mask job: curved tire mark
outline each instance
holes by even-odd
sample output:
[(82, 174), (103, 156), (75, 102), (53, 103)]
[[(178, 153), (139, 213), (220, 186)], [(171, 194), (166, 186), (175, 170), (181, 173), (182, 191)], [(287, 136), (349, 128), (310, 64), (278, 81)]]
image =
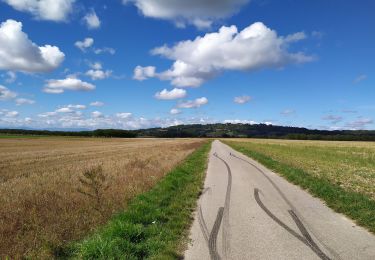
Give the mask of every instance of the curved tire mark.
[(202, 232), (205, 240), (208, 245), (209, 239), (209, 233), (206, 223), (204, 219), (202, 210), (201, 206), (199, 206), (198, 213), (198, 221)]
[(279, 225), (300, 241), (310, 248), (317, 256), (324, 260), (329, 260), (330, 258), (322, 252), (316, 244), (308, 233), (306, 229), (293, 211), (289, 211), (298, 228), (299, 228), (301, 232), (304, 236), (300, 235), (288, 226), (278, 218), (264, 205), (259, 196), (259, 189), (255, 188), (254, 191), (254, 197), (257, 203), (267, 215)]
[(229, 216), (230, 202), (232, 183), (232, 173), (230, 168), (227, 162), (220, 157), (215, 153), (214, 156), (216, 157), (224, 163), (227, 169), (228, 177), (226, 193), (224, 206), (223, 225), (222, 229), (223, 249), (224, 257), (227, 258), (230, 248), (230, 243), (229, 222)]
[(305, 227), (302, 222), (295, 213), (294, 211), (290, 210), (288, 211), (291, 216), (302, 234), (310, 244), (310, 247), (321, 259), (328, 260), (330, 259), (319, 247), (312, 238)]
[(212, 260), (219, 260), (221, 259), (217, 251), (217, 244), (216, 246), (217, 238), (218, 234), (223, 216), (224, 207), (220, 207), (218, 211), (216, 219), (209, 237), (208, 246), (209, 244), (209, 251), (211, 259)]
[[(234, 154), (230, 152), (230, 156), (231, 156), (240, 160), (252, 166), (260, 172), (271, 184), (276, 190), (289, 207), (291, 208), (294, 214), (300, 221), (302, 224), (302, 222), (298, 217), (298, 211), (294, 206), (287, 198), (286, 196), (272, 179), (261, 169), (256, 165), (255, 164), (237, 156)], [(324, 243), (322, 242), (320, 242), (328, 251), (338, 259), (341, 259), (341, 257), (331, 248)], [(312, 240), (311, 236), (309, 234), (309, 236), (311, 239)], [(317, 246), (315, 242), (313, 242), (316, 246)], [(306, 233), (307, 231), (305, 227)]]

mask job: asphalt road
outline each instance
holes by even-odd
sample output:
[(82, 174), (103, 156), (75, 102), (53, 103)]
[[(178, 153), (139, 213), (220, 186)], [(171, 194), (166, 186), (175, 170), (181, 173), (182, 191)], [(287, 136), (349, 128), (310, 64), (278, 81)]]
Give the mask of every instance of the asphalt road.
[(220, 142), (214, 141), (210, 154), (207, 175), (203, 192), (199, 200), (190, 236), (191, 242), (185, 254), (185, 259), (295, 259), (375, 259), (375, 236), (366, 231), (344, 216), (336, 213), (324, 205), (322, 201), (312, 196), (298, 187), (288, 182), (255, 161), (237, 152)]

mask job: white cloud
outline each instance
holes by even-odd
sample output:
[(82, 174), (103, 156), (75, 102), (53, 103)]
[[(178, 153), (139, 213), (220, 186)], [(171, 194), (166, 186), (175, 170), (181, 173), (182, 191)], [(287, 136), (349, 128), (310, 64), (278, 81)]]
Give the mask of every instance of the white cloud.
[(94, 101), (96, 102), (92, 102), (91, 101), (90, 106), (100, 107), (104, 106), (104, 103), (99, 101)]
[(182, 89), (174, 88), (173, 90), (169, 91), (167, 89), (163, 89), (162, 91), (156, 93), (155, 96), (156, 99), (166, 100), (170, 100), (182, 98), (186, 97), (186, 90)]
[(17, 98), (15, 101), (17, 106), (24, 105), (31, 105), (35, 103), (35, 101), (30, 99), (22, 98)]
[(237, 12), (241, 7), (249, 2), (249, 0), (189, 0), (190, 1), (182, 0), (172, 0), (168, 1), (162, 0), (123, 0), (123, 4), (133, 3), (141, 12), (144, 16), (149, 17), (174, 21), (177, 27), (184, 28), (187, 24), (191, 24), (201, 29), (209, 28), (213, 22), (229, 17)]
[(242, 96), (239, 96), (234, 98), (234, 102), (238, 104), (244, 104), (250, 101), (251, 99), (251, 97), (246, 95)]
[(92, 10), (92, 11), (84, 16), (84, 18), (83, 18), (89, 30), (90, 29), (96, 29), (100, 27), (101, 23), (100, 19), (99, 18), (94, 10)]
[(117, 112), (116, 117), (123, 119), (126, 119), (132, 117), (132, 113), (126, 113), (122, 112), (124, 113), (118, 113)]
[(15, 9), (19, 11), (31, 13), (35, 18), (42, 20), (47, 20), (59, 22), (66, 21), (68, 16), (72, 11), (75, 0), (2, 0), (11, 6)]
[(38, 117), (43, 118), (48, 118), (53, 117), (57, 115), (57, 112), (44, 112), (46, 113), (42, 113), (38, 115)]
[(91, 47), (94, 43), (94, 39), (92, 38), (86, 38), (82, 41), (79, 41), (75, 42), (75, 46), (81, 50), (82, 51), (86, 51), (87, 48)]
[(251, 120), (247, 120), (235, 119), (231, 119), (229, 120), (224, 120), (224, 123), (237, 124), (258, 124), (258, 122)]
[(54, 112), (61, 113), (71, 113), (75, 111), (71, 108), (67, 107), (63, 107), (58, 109)]
[(180, 102), (177, 104), (177, 108), (198, 108), (208, 103), (208, 99), (206, 97), (202, 97), (194, 100), (188, 101)]
[(92, 70), (88, 70), (85, 74), (86, 75), (90, 77), (91, 77), (92, 80), (101, 80), (107, 78), (111, 76), (112, 72), (111, 70), (108, 70), (104, 71), (99, 69), (97, 70), (90, 69)]
[(69, 108), (78, 109), (82, 110), (87, 108), (85, 107), (87, 106), (79, 104), (73, 105), (74, 104), (70, 104), (66, 106)]
[(7, 83), (11, 83), (15, 82), (17, 78), (17, 74), (16, 73), (12, 71), (9, 71), (5, 74), (7, 75), (7, 79), (4, 81)]
[(181, 111), (179, 109), (173, 108), (170, 110), (170, 114), (172, 115), (176, 115), (181, 113)]
[[(76, 110), (82, 110), (86, 109), (86, 107), (85, 105), (77, 104), (68, 104), (70, 105), (63, 106), (55, 110), (56, 113), (74, 113), (78, 111)], [(51, 115), (53, 115), (52, 113)]]
[(116, 52), (117, 51), (113, 48), (108, 47), (104, 47), (102, 48), (95, 48), (94, 51), (95, 54), (110, 53), (108, 54), (114, 55)]
[(346, 124), (346, 127), (348, 127), (354, 130), (359, 130), (364, 129), (369, 125), (373, 124), (374, 122), (373, 120), (369, 118), (365, 118), (359, 117), (358, 119), (350, 122)]
[(47, 81), (43, 90), (44, 92), (54, 94), (60, 94), (64, 92), (65, 90), (84, 91), (90, 91), (95, 89), (94, 85), (83, 81), (79, 79), (71, 77), (68, 77), (64, 79), (55, 79), (49, 80)]
[(287, 109), (283, 110), (280, 114), (285, 115), (283, 116), (288, 116), (294, 114), (295, 114), (295, 110), (291, 109)]
[(153, 66), (141, 67), (143, 66), (137, 66), (134, 70), (134, 72), (133, 79), (137, 80), (142, 81), (155, 76), (155, 72), (156, 68)]
[(99, 62), (93, 62), (95, 63), (91, 63), (89, 64), (90, 68), (94, 69), (95, 70), (101, 70), (102, 68), (102, 64)]
[(17, 93), (9, 90), (9, 89), (4, 86), (0, 85), (0, 101), (3, 101), (13, 99), (17, 96)]
[(10, 111), (6, 113), (6, 117), (17, 117), (19, 114), (19, 112), (17, 111)]
[(324, 120), (329, 121), (333, 124), (336, 124), (342, 121), (344, 119), (340, 116), (331, 115), (327, 115), (321, 118)]
[[(237, 27), (233, 26), (227, 27), (223, 25), (218, 32), (208, 33), (202, 37), (198, 37), (193, 40), (181, 41), (172, 47), (164, 46), (153, 49), (151, 53), (155, 55), (160, 55), (174, 61), (171, 68), (161, 73), (157, 73), (150, 67), (136, 67), (134, 75), (135, 79), (143, 80), (152, 77), (157, 77), (162, 80), (167, 80), (171, 81), (172, 85), (180, 87), (198, 87), (208, 80), (227, 70), (245, 71), (249, 72), (267, 68), (281, 68), (289, 64), (295, 64), (308, 62), (313, 60), (314, 58), (301, 52), (289, 52), (288, 48), (291, 43), (302, 40), (306, 37), (304, 33), (300, 32), (283, 37), (277, 35), (276, 31), (270, 29), (260, 22), (257, 22), (238, 32)], [(148, 75), (145, 71), (145, 68), (151, 68)]]
[(6, 117), (9, 118), (13, 118), (18, 116), (19, 114), (19, 112), (17, 111), (12, 111), (5, 109), (1, 109), (0, 112), (0, 116)]
[(359, 75), (356, 79), (355, 77), (354, 81), (355, 84), (361, 83), (360, 82), (365, 80), (366, 78), (367, 80), (367, 75), (363, 74)]
[(66, 55), (60, 51), (58, 47), (49, 45), (39, 46), (32, 42), (22, 30), (22, 23), (10, 19), (0, 24), (0, 70), (5, 70), (29, 72), (47, 72), (56, 69), (63, 61)]
[(98, 111), (95, 111), (91, 113), (92, 117), (97, 118), (99, 118), (104, 117), (102, 113)]

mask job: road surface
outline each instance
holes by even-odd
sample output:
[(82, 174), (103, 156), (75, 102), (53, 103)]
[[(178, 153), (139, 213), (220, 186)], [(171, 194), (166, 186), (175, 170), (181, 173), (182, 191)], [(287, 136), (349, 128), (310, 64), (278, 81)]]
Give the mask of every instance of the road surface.
[(375, 237), (371, 234), (342, 215), (334, 212), (326, 206), (318, 199), (280, 177), (253, 160), (235, 151), (228, 146), (214, 140), (210, 154), (205, 186), (199, 201), (190, 235), (191, 242), (185, 254), (185, 259), (289, 259), (364, 259), (375, 260)]

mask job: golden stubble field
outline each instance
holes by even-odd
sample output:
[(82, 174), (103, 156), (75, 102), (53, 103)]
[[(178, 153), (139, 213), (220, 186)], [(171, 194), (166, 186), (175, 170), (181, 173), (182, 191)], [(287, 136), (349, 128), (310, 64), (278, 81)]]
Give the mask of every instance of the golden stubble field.
[(16, 258), (27, 256), (34, 258), (49, 258), (53, 250), (59, 250), (60, 246), (70, 241), (81, 238), (94, 229), (103, 224), (116, 212), (126, 207), (127, 202), (137, 194), (149, 189), (169, 171), (178, 164), (189, 154), (202, 144), (204, 140), (192, 139), (104, 139), (82, 138), (62, 138), (49, 137), (45, 138), (0, 138), (0, 239), (0, 258), (7, 255)]
[(346, 190), (358, 192), (364, 194), (375, 201), (375, 142), (336, 141), (310, 141), (288, 140), (256, 139), (227, 139), (226, 141), (237, 143), (252, 150), (270, 157), (275, 160), (286, 164), (292, 167), (301, 169), (316, 177), (327, 179), (333, 184), (337, 184)]

